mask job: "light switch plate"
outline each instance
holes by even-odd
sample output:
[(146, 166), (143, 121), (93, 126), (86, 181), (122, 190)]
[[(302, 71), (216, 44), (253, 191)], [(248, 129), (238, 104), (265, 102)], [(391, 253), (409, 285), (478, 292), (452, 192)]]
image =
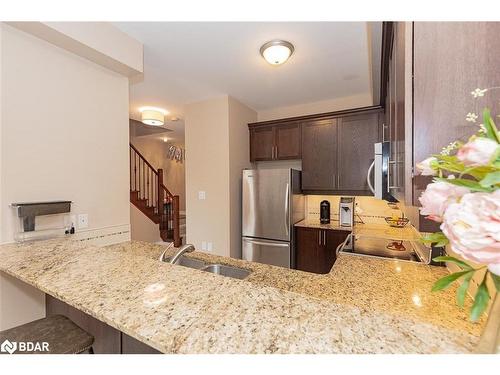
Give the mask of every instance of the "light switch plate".
[(206, 241), (202, 241), (202, 250), (207, 250), (207, 242)]
[(79, 214), (78, 217), (78, 228), (80, 229), (87, 228), (88, 226), (88, 214)]
[(207, 247), (207, 251), (211, 252), (213, 250), (213, 246), (212, 242), (208, 242)]
[(204, 191), (198, 191), (198, 199), (201, 200), (205, 200), (206, 198), (206, 192)]

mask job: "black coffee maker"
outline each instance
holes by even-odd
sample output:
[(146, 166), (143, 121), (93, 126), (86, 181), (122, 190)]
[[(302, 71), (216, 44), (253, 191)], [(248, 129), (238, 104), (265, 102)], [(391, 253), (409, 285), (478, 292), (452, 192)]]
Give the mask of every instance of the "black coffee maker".
[(320, 204), (320, 223), (323, 224), (329, 224), (330, 222), (330, 205), (329, 201), (325, 200), (323, 200)]

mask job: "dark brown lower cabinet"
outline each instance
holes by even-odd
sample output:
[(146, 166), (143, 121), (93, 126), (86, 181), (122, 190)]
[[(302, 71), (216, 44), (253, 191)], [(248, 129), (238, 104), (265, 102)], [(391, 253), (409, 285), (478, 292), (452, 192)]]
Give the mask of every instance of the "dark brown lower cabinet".
[(321, 274), (329, 273), (336, 260), (336, 249), (346, 238), (350, 232), (341, 230), (320, 229), (316, 228), (296, 227), (297, 246), (296, 253), (296, 267), (298, 270)]
[(97, 319), (49, 295), (46, 295), (46, 316), (59, 314), (67, 317), (80, 327), (89, 333), (94, 336), (94, 340), (93, 349), (95, 354), (155, 354), (160, 352), (149, 346), (127, 335)]

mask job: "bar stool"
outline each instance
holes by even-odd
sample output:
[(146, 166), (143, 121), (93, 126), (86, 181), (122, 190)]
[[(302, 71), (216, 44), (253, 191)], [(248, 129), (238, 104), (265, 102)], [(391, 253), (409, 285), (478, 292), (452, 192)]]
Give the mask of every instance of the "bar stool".
[(94, 341), (94, 337), (82, 329), (65, 316), (59, 315), (52, 315), (47, 317), (0, 332), (0, 341), (1, 349), (0, 354), (14, 353), (29, 354), (77, 354), (86, 352), (92, 355), (93, 351), (92, 345)]

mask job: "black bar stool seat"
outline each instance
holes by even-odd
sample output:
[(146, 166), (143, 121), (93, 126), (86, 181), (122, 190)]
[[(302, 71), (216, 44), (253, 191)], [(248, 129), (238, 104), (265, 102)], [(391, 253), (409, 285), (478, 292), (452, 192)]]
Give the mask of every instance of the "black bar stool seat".
[[(65, 316), (59, 315), (52, 315), (47, 317), (0, 332), (0, 343), (4, 343), (6, 339), (12, 343), (16, 343), (17, 349), (14, 353), (27, 354), (77, 354), (87, 351), (92, 354), (92, 345), (94, 341), (94, 337), (82, 329)], [(20, 342), (28, 342), (37, 343), (48, 342), (48, 351), (20, 351)], [(7, 354), (3, 351), (2, 354)]]

